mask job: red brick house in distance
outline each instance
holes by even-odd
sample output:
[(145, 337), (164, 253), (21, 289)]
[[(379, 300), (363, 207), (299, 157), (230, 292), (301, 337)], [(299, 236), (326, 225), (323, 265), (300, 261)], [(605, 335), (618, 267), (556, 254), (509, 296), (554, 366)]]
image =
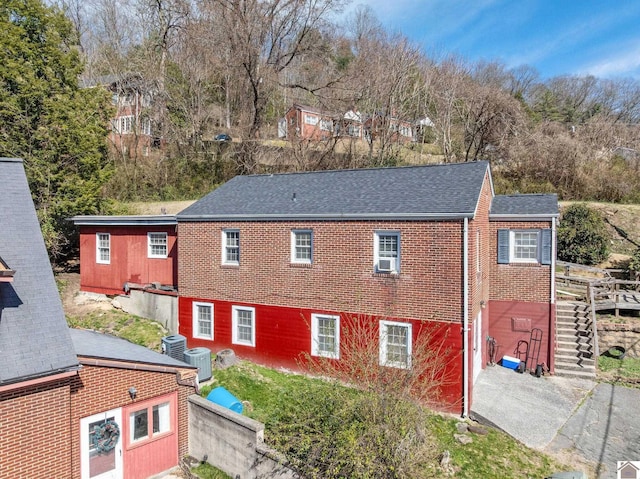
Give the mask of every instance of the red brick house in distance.
[(366, 315), (379, 333), (380, 362), (390, 367), (408, 367), (412, 348), (421, 331), (434, 331), (448, 351), (448, 384), (442, 389), (443, 408), (467, 415), (471, 405), (474, 380), (487, 362), (486, 339), (491, 336), (498, 342), (500, 356), (513, 353), (519, 339), (529, 339), (531, 327), (543, 330), (540, 358), (553, 369), (555, 326), (554, 274), (555, 234), (558, 207), (556, 195), (495, 196), (488, 162), (473, 162), (456, 164), (236, 177), (178, 214), (179, 333), (187, 337), (189, 347), (204, 346), (216, 351), (232, 347), (239, 356), (269, 365), (294, 368), (302, 352), (341, 359), (341, 319), (348, 315)]

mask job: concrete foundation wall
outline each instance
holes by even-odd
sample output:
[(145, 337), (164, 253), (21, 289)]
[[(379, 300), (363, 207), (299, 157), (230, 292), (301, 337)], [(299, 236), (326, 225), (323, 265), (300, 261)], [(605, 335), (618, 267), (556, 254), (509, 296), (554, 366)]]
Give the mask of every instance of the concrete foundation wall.
[(197, 460), (203, 460), (206, 454), (208, 463), (222, 470), (234, 478), (247, 479), (271, 478), (278, 479), (291, 479), (298, 477), (284, 464), (284, 460), (266, 446), (263, 441), (264, 425), (196, 395), (191, 395), (189, 399), (189, 454)]
[(120, 304), (124, 312), (157, 321), (161, 324), (172, 334), (178, 334), (178, 300), (177, 296), (162, 294), (139, 290), (131, 290), (128, 296), (120, 296), (116, 299)]

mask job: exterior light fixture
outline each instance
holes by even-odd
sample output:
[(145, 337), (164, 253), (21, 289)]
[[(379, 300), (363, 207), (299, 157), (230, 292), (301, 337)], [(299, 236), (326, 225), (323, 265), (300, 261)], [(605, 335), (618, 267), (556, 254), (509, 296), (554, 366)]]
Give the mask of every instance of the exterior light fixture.
[(137, 393), (137, 391), (135, 387), (130, 387), (128, 390), (129, 395), (132, 400), (135, 400)]

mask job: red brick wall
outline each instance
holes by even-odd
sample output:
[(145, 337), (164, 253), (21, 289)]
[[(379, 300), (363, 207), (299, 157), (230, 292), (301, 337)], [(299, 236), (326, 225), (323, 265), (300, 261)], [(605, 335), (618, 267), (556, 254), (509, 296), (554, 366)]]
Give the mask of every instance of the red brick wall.
[(530, 264), (497, 264), (497, 229), (536, 229), (551, 228), (551, 222), (546, 221), (534, 222), (513, 222), (491, 221), (490, 257), (491, 265), (491, 280), (490, 300), (499, 301), (549, 302), (551, 291), (551, 269), (550, 265)]
[[(179, 290), (182, 297), (265, 304), (336, 311), (363, 312), (373, 315), (443, 321), (462, 321), (462, 221), (436, 222), (307, 222), (179, 223)], [(401, 273), (397, 276), (373, 273), (374, 233), (378, 230), (401, 231)], [(290, 259), (291, 229), (313, 229), (313, 265), (292, 265)], [(240, 229), (240, 266), (221, 266), (221, 240), (224, 227)]]
[(52, 382), (0, 393), (0, 477), (8, 479), (29, 478), (63, 478), (70, 477), (72, 469), (70, 435), (70, 391), (69, 380)]
[[(80, 419), (105, 411), (143, 401), (178, 390), (178, 441), (179, 453), (178, 457), (182, 457), (188, 453), (188, 420), (187, 397), (195, 392), (193, 387), (177, 385), (176, 373), (167, 373), (83, 365), (79, 375), (73, 382), (71, 390), (72, 395), (71, 416), (72, 431), (71, 438), (71, 446), (73, 450), (73, 478), (80, 478), (80, 440), (79, 433)], [(137, 395), (135, 401), (131, 400), (128, 391), (130, 387), (136, 387)]]

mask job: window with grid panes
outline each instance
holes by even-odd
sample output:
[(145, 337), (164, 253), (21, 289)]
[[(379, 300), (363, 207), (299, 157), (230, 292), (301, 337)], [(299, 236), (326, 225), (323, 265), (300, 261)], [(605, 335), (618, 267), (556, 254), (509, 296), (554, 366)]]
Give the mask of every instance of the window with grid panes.
[(97, 247), (96, 258), (97, 263), (106, 264), (110, 263), (110, 233), (97, 233), (96, 238), (96, 243)]
[(339, 357), (339, 332), (339, 316), (316, 314), (312, 314), (312, 355), (328, 357), (338, 359)]
[(236, 306), (232, 306), (232, 326), (233, 330), (232, 335), (232, 342), (235, 344), (241, 344), (251, 346), (255, 346), (255, 308)]
[(213, 305), (208, 303), (193, 303), (193, 333), (194, 337), (206, 339), (213, 339)]
[(409, 368), (411, 364), (411, 328), (411, 324), (386, 321), (381, 321), (380, 326), (380, 362), (382, 365), (401, 368)]
[(308, 264), (312, 262), (312, 230), (294, 230), (292, 233), (292, 262), (297, 263), (306, 263)]
[(148, 233), (148, 258), (167, 258), (167, 233)]
[(223, 259), (223, 263), (228, 264), (239, 264), (239, 251), (240, 247), (239, 242), (239, 236), (240, 232), (237, 230), (227, 230), (223, 232), (224, 238), (223, 237), (224, 244)]

